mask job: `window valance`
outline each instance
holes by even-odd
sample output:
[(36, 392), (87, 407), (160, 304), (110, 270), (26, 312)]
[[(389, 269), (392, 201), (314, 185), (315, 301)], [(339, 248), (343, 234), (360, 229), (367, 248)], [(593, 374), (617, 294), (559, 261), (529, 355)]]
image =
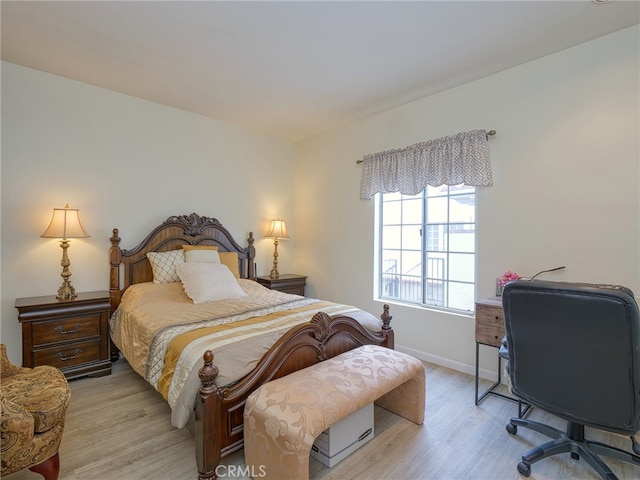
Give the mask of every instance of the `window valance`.
[(369, 199), (377, 193), (397, 192), (408, 195), (416, 195), (429, 185), (433, 186), (465, 184), (471, 186), (488, 186), (493, 184), (486, 130), (474, 130), (415, 144), (401, 149), (389, 150), (364, 156), (362, 162), (361, 191), (360, 198)]

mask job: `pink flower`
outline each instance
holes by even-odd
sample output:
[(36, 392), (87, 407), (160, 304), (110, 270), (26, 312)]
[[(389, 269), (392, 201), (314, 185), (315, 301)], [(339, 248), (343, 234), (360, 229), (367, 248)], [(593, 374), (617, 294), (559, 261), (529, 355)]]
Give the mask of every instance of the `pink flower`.
[(521, 278), (519, 274), (516, 273), (511, 271), (506, 271), (502, 276), (498, 277), (498, 282), (501, 287), (512, 281), (517, 280)]

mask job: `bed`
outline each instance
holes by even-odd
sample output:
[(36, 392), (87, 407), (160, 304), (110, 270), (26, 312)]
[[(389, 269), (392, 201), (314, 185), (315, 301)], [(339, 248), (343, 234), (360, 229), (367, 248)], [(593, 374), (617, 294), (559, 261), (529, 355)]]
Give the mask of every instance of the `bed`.
[[(394, 337), (388, 305), (384, 306), (380, 320), (356, 308), (269, 290), (255, 282), (253, 234), (249, 233), (246, 247), (242, 247), (217, 219), (193, 214), (172, 216), (156, 227), (134, 249), (121, 249), (118, 229), (114, 227), (109, 254), (111, 314), (110, 323), (112, 362), (122, 354), (137, 371), (167, 398), (172, 408), (172, 424), (182, 426), (186, 407), (192, 419), (199, 479), (214, 479), (221, 458), (243, 448), (243, 411), (246, 398), (262, 384), (366, 344), (394, 347)], [(193, 288), (183, 274), (205, 266), (200, 261), (207, 262), (212, 250), (226, 263), (243, 293), (229, 299), (196, 302), (198, 293), (191, 298)], [(173, 265), (182, 275), (179, 282), (169, 281), (158, 284), (158, 257), (186, 256), (192, 254), (192, 265)], [(241, 331), (239, 350), (258, 356), (250, 361), (237, 361), (220, 339), (232, 334), (219, 335), (221, 323)], [(133, 326), (137, 317), (152, 317), (154, 321), (145, 323), (141, 335)], [(253, 333), (252, 328), (273, 323), (275, 329), (263, 334)], [(167, 298), (183, 304), (184, 308), (177, 314)], [(188, 351), (198, 356), (192, 371)], [(214, 305), (226, 314), (211, 314)], [(241, 365), (240, 371), (229, 372), (232, 366)], [(252, 307), (239, 307), (246, 300)], [(198, 382), (193, 390), (193, 377)], [(190, 340), (196, 334), (198, 341)]]

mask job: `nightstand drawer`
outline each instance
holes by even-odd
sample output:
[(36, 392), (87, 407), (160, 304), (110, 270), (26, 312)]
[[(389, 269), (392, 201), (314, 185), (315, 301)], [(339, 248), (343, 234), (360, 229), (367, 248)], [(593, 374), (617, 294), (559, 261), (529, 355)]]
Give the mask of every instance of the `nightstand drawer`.
[(68, 368), (74, 366), (100, 361), (100, 339), (90, 341), (78, 342), (62, 346), (56, 346), (49, 348), (37, 350), (33, 351), (34, 363), (37, 365), (50, 365), (62, 369)]
[(100, 336), (100, 314), (73, 317), (64, 319), (40, 322), (33, 322), (32, 327), (33, 343), (33, 347), (85, 338), (96, 337)]
[(110, 312), (110, 296), (108, 291), (82, 292), (71, 300), (60, 300), (51, 295), (16, 299), (15, 306), (18, 311), (18, 319), (22, 328), (22, 354), (24, 367), (33, 368), (40, 365), (51, 365), (60, 369), (68, 379), (78, 378), (86, 375), (95, 376), (108, 375), (111, 371), (108, 320)]
[(265, 276), (256, 278), (256, 281), (262, 285), (272, 290), (277, 290), (282, 292), (304, 296), (304, 294), (306, 283), (306, 276), (295, 274), (281, 274), (276, 280)]
[(304, 285), (299, 285), (301, 286), (283, 286), (276, 289), (284, 293), (296, 294), (297, 295), (304, 296)]

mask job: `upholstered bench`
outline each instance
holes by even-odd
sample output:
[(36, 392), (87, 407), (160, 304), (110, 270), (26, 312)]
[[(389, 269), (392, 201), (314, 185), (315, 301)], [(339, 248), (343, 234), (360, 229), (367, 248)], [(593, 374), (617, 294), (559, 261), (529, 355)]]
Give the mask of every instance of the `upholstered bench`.
[(309, 455), (314, 441), (324, 430), (373, 401), (377, 404), (419, 425), (424, 422), (425, 400), (425, 367), (417, 358), (383, 347), (367, 345), (342, 354), (263, 385), (250, 395), (245, 404), (244, 417), (244, 446), (246, 467), (262, 479), (309, 479)]

